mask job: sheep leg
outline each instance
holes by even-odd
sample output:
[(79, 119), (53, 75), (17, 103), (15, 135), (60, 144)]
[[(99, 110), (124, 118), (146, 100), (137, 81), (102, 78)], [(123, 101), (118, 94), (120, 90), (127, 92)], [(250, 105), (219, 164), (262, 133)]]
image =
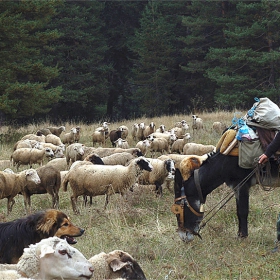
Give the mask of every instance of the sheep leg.
[(72, 194), (71, 199), (72, 207), (75, 214), (80, 214), (80, 212), (77, 208), (77, 197), (73, 195)]
[(14, 205), (15, 201), (13, 197), (8, 197), (7, 206), (7, 214), (9, 215), (11, 213), (13, 205)]
[(156, 188), (156, 194), (160, 196), (161, 198), (162, 196), (162, 187), (159, 183), (155, 182)]
[(105, 194), (105, 203), (104, 208), (105, 210), (109, 202), (109, 195), (107, 194)]
[(31, 196), (25, 192), (23, 194), (24, 198), (24, 202), (25, 210), (26, 214), (31, 213)]
[(52, 196), (53, 208), (58, 209), (59, 207), (59, 197), (58, 193), (53, 193)]

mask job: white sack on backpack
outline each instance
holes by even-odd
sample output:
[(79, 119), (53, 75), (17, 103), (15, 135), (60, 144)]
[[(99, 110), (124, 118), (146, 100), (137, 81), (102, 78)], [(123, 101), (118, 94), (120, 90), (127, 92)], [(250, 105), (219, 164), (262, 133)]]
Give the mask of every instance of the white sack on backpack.
[(273, 102), (269, 99), (270, 98), (264, 97), (266, 98), (254, 99), (258, 101), (254, 103), (252, 108), (249, 110), (245, 116), (245, 118), (247, 125), (257, 126), (263, 128), (276, 130), (280, 130), (280, 108)]

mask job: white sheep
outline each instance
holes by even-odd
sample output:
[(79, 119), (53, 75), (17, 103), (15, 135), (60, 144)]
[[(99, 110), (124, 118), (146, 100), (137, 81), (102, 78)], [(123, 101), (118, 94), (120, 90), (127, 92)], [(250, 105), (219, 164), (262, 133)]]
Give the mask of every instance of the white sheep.
[(85, 148), (85, 152), (86, 151), (83, 157), (82, 156), (82, 160), (88, 155), (92, 153), (96, 153), (97, 154), (101, 157), (103, 157), (108, 156), (112, 154), (117, 153), (127, 152), (132, 154), (136, 156), (143, 156), (139, 148), (130, 148), (126, 149), (120, 148), (107, 148), (100, 147), (96, 148), (90, 149)]
[(41, 145), (38, 147), (36, 147), (40, 149), (48, 147), (52, 149), (54, 153), (56, 150), (57, 152), (58, 147), (59, 148), (64, 152), (65, 150), (65, 146), (64, 144), (58, 145), (58, 146), (51, 143), (41, 142), (37, 142), (37, 144)]
[(0, 171), (0, 197), (1, 199), (6, 198), (8, 199), (7, 204), (7, 213), (9, 214), (12, 210), (12, 208), (15, 202), (14, 197), (22, 191), (26, 185), (28, 181), (32, 181), (36, 184), (40, 184), (40, 179), (38, 174), (36, 170), (32, 169), (28, 169), (23, 171), (19, 173), (12, 173), (8, 172)]
[(171, 154), (162, 155), (157, 158), (161, 160), (172, 159), (175, 163), (175, 168), (179, 168), (180, 162), (185, 158), (190, 156), (188, 155), (181, 154), (177, 154), (169, 153)]
[(24, 249), (23, 255), (20, 258), (16, 266), (19, 274), (32, 278), (37, 279), (51, 280), (56, 279), (65, 279), (69, 280), (84, 279), (90, 279), (93, 275), (94, 268), (91, 263), (84, 256), (80, 251), (68, 244), (66, 240), (55, 237), (44, 238), (38, 243), (29, 245), (29, 247)]
[(75, 137), (77, 133), (77, 129), (75, 127), (71, 128), (71, 129), (69, 133), (65, 133), (62, 137), (62, 143), (65, 144), (71, 144), (75, 142), (76, 142), (75, 139)]
[(152, 138), (150, 141), (150, 148), (149, 148), (151, 155), (151, 156), (153, 159), (157, 151), (158, 152), (162, 154), (165, 153), (170, 153), (170, 147), (168, 141), (164, 138)]
[(127, 141), (121, 138), (120, 138), (115, 141), (114, 142), (116, 146), (116, 148), (120, 148), (127, 149), (129, 148), (129, 145)]
[(151, 122), (148, 126), (145, 126), (143, 133), (144, 140), (146, 137), (147, 139), (147, 136), (155, 132), (156, 127), (154, 123), (155, 122)]
[(83, 155), (84, 155), (84, 144), (78, 143), (72, 143), (74, 144), (70, 144), (66, 149), (66, 155), (65, 155), (68, 168), (73, 162), (75, 162), (77, 160), (81, 160)]
[(76, 128), (76, 133), (74, 138), (74, 142), (79, 142), (80, 140), (81, 133), (81, 129), (78, 125)]
[(184, 123), (180, 126), (182, 127), (176, 127), (172, 128), (172, 129), (177, 137), (177, 138), (182, 139), (189, 129), (189, 125), (186, 123)]
[(48, 127), (48, 128), (51, 132), (53, 134), (59, 137), (60, 137), (61, 134), (64, 130), (65, 132), (65, 126), (61, 126), (59, 127), (51, 126), (53, 127)]
[(53, 134), (49, 134), (45, 136), (45, 142), (47, 143), (51, 143), (57, 146), (63, 145), (62, 141), (61, 141), (60, 137), (57, 136)]
[(69, 182), (72, 190), (71, 201), (74, 213), (80, 214), (77, 205), (77, 198), (82, 195), (96, 196), (101, 195), (106, 195), (105, 209), (109, 201), (109, 196), (116, 193), (119, 193), (123, 196), (129, 188), (133, 185), (144, 170), (152, 171), (153, 168), (149, 161), (142, 156), (131, 161), (128, 166), (116, 165), (86, 165), (78, 166), (70, 170), (66, 175), (62, 183), (63, 190), (67, 192), (67, 186)]
[(201, 156), (205, 154), (210, 153), (214, 151), (215, 151), (215, 146), (211, 145), (204, 145), (199, 143), (195, 143), (191, 142), (184, 145), (183, 150), (183, 154), (188, 155), (197, 155)]
[(171, 132), (166, 132), (162, 133), (156, 132), (148, 136), (147, 139), (151, 141), (154, 138), (163, 138), (167, 140), (170, 147), (171, 147), (171, 146), (177, 138), (177, 137), (174, 132), (174, 130), (169, 131)]
[(93, 148), (97, 142), (99, 144), (101, 145), (105, 145), (105, 142), (109, 135), (109, 131), (106, 129), (98, 129), (100, 130), (95, 130), (92, 135), (92, 136)]
[(128, 137), (129, 131), (128, 127), (124, 125), (119, 126), (117, 129), (120, 129), (122, 131), (121, 136), (122, 139), (126, 139)]
[(177, 127), (181, 128), (181, 127), (186, 125), (187, 124), (186, 120), (182, 120), (178, 122), (176, 122), (174, 126)]
[(90, 258), (89, 261), (94, 267), (94, 280), (113, 279), (125, 279), (132, 280), (139, 279), (146, 280), (146, 277), (142, 269), (135, 259), (128, 253), (121, 250), (115, 250), (108, 253), (102, 252)]
[(134, 123), (132, 127), (131, 134), (132, 136), (132, 138), (135, 142), (137, 139), (137, 133), (139, 126), (139, 124), (135, 123)]
[(45, 142), (45, 135), (41, 134), (43, 135), (29, 134), (24, 136), (20, 139), (23, 140), (27, 140), (25, 139), (34, 140), (38, 142)]
[(175, 141), (174, 142), (171, 147), (171, 153), (176, 153), (183, 154), (183, 148), (186, 143), (188, 143), (189, 139), (191, 138), (190, 133), (186, 133), (183, 137), (183, 139), (178, 139)]
[(51, 166), (55, 167), (58, 171), (64, 171), (68, 170), (68, 166), (66, 160), (66, 158), (56, 158), (51, 160), (44, 166)]
[(13, 148), (13, 150), (15, 150), (19, 148), (32, 148), (34, 147), (36, 143), (39, 143), (35, 140), (26, 139), (22, 140), (17, 141)]
[(38, 164), (43, 165), (43, 161), (45, 157), (53, 157), (54, 153), (51, 148), (45, 148), (41, 150), (33, 148), (32, 149), (28, 148), (22, 148), (15, 150), (12, 154), (10, 158), (10, 159), (13, 166), (17, 165), (17, 169), (18, 169), (20, 165), (29, 165), (31, 169), (33, 164)]
[(149, 149), (150, 145), (150, 143), (148, 139), (145, 139), (145, 140), (137, 142), (136, 146), (135, 147), (140, 149), (143, 155), (146, 156), (147, 153)]
[(166, 126), (163, 124), (161, 124), (158, 129), (157, 128), (155, 132), (163, 133), (166, 132)]
[(143, 132), (144, 133), (145, 126), (144, 122), (141, 122), (138, 127), (136, 137), (137, 140), (140, 141), (145, 139), (144, 136)]
[(137, 157), (137, 156), (130, 153), (124, 152), (120, 153), (115, 153), (111, 155), (104, 157), (101, 158), (101, 159), (105, 165), (121, 165), (126, 166), (129, 162)]
[(167, 180), (174, 180), (175, 171), (175, 167), (174, 162), (172, 159), (168, 159), (164, 160), (148, 158), (154, 169), (150, 172), (145, 171), (140, 175), (138, 179), (138, 183), (141, 185), (155, 185), (157, 189), (155, 189), (158, 194), (162, 195), (162, 184)]
[(226, 124), (222, 123), (223, 122), (215, 121), (217, 122), (213, 122), (212, 126), (212, 130), (217, 133), (221, 133), (227, 128)]
[(196, 115), (192, 115), (193, 122), (192, 124), (192, 128), (194, 132), (195, 128), (197, 130), (203, 129), (203, 120)]

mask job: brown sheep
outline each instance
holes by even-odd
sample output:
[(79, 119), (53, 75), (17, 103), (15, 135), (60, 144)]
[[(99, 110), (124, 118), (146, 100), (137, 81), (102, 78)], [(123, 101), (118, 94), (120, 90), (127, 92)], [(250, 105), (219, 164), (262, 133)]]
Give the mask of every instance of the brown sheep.
[(36, 169), (37, 172), (41, 181), (39, 184), (35, 184), (34, 182), (30, 181), (25, 185), (21, 193), (23, 194), (24, 198), (24, 202), (26, 213), (31, 212), (31, 195), (36, 194), (43, 194), (47, 193), (51, 195), (52, 199), (52, 208), (56, 208), (56, 210), (59, 206), (59, 191), (61, 183), (61, 177), (60, 173), (57, 169), (52, 166), (43, 166), (41, 167)]
[(8, 199), (7, 206), (7, 213), (9, 214), (12, 210), (12, 208), (15, 202), (14, 197), (21, 192), (26, 185), (28, 181), (32, 181), (36, 184), (40, 184), (40, 179), (36, 170), (32, 169), (28, 169), (16, 174), (17, 173), (10, 173), (2, 171), (0, 173), (0, 197), (1, 199), (6, 198)]
[(59, 127), (48, 127), (48, 128), (51, 132), (53, 134), (59, 137), (60, 137), (61, 134), (64, 130), (65, 132), (65, 126), (61, 126)]

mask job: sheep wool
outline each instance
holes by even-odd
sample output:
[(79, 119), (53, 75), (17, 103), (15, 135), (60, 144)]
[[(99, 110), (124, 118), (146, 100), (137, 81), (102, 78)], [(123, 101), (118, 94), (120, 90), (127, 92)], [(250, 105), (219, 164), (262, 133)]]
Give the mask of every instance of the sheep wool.
[(71, 200), (74, 213), (80, 214), (77, 208), (77, 198), (82, 195), (98, 196), (99, 195), (106, 195), (105, 209), (109, 201), (109, 196), (116, 193), (120, 193), (122, 195), (133, 185), (144, 170), (152, 171), (153, 168), (149, 161), (142, 156), (131, 161), (128, 166), (114, 165), (82, 165), (70, 170), (66, 175), (62, 183), (63, 190), (67, 192), (67, 186), (69, 182), (72, 190)]

